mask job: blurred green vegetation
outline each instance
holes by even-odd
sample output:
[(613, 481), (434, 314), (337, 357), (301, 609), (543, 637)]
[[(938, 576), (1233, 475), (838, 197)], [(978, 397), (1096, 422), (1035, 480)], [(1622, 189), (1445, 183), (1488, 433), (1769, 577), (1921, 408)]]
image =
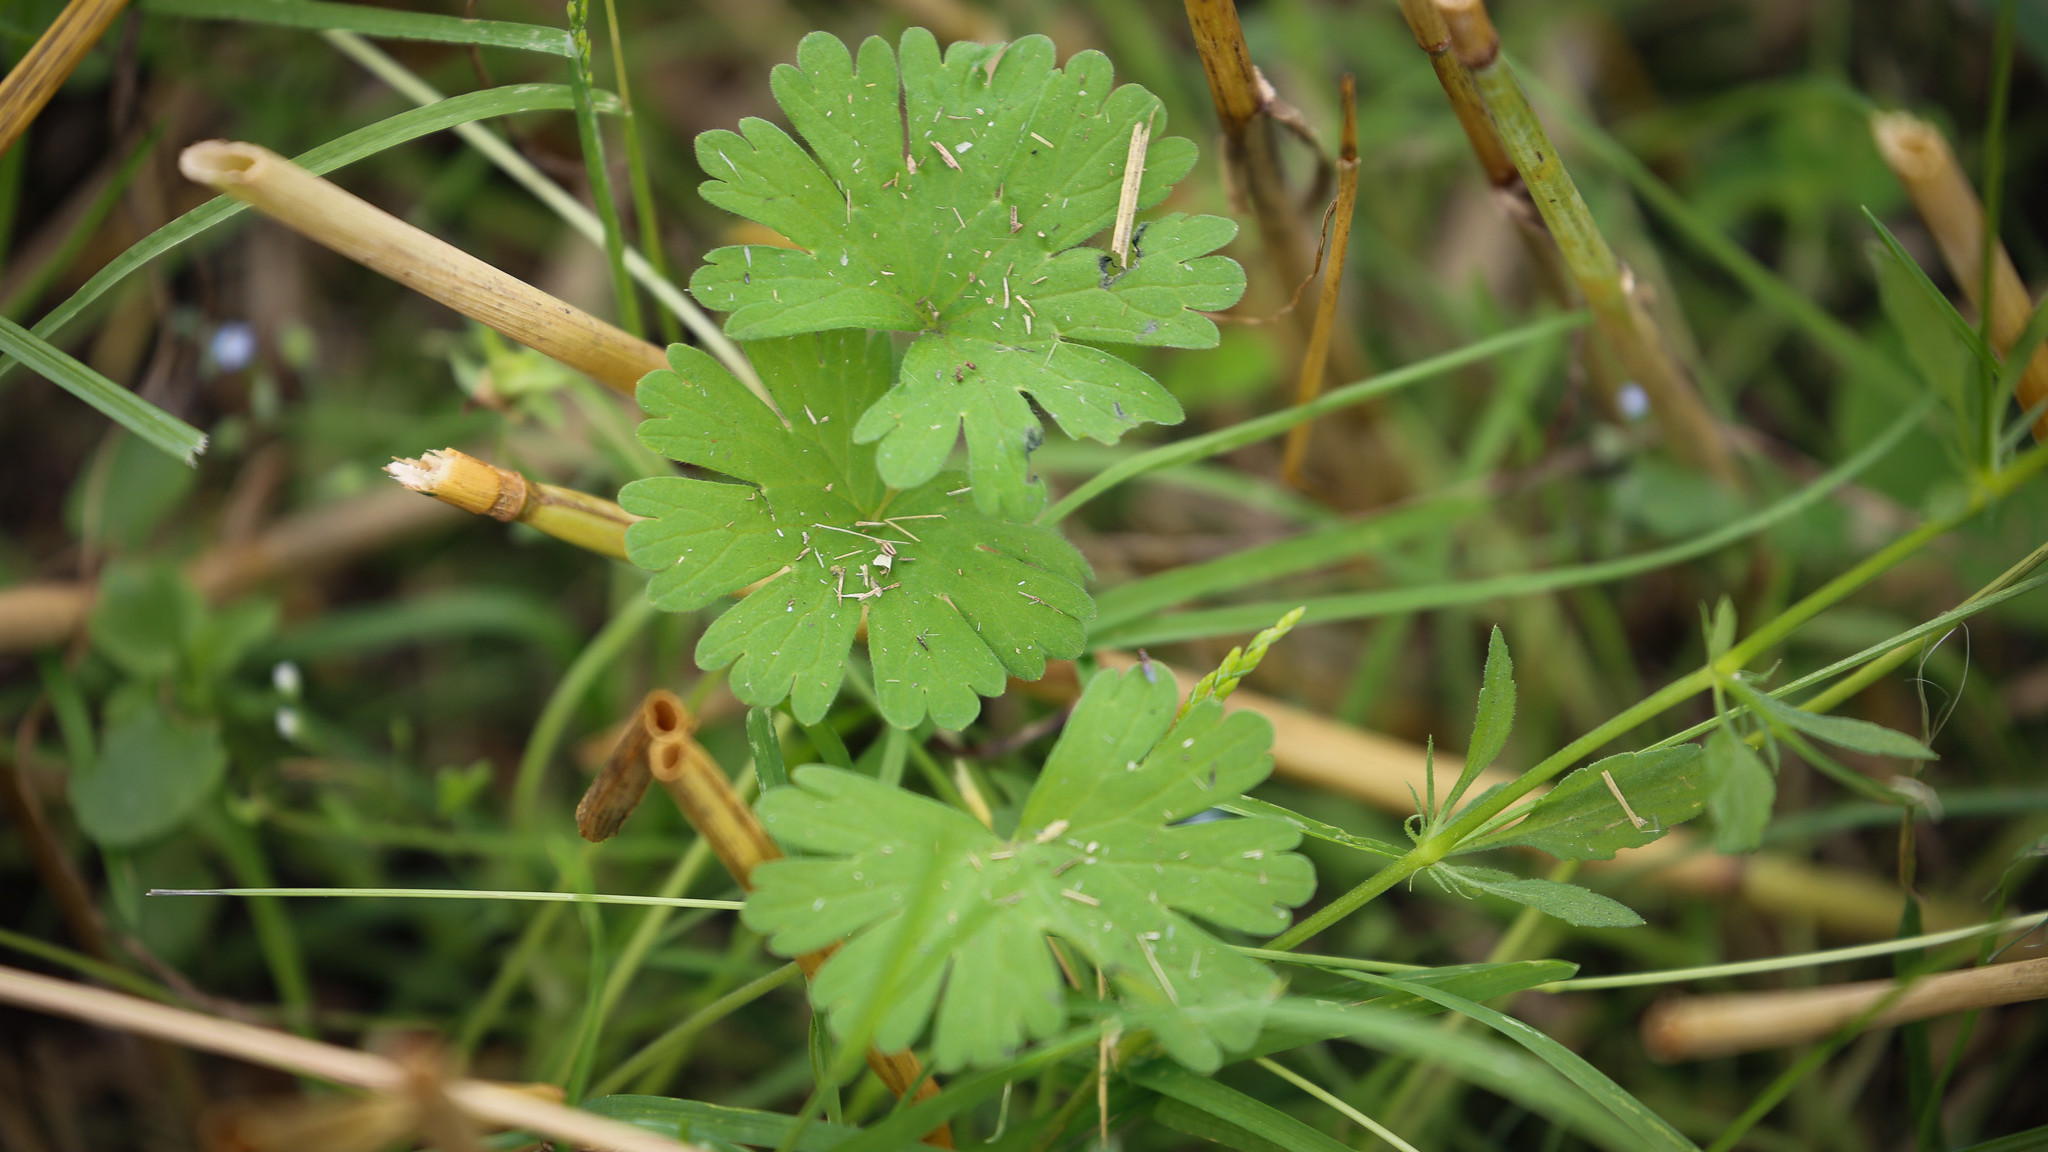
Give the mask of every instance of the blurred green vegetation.
[[(708, 616), (638, 615), (642, 576), (514, 526), (428, 514), (207, 603), (185, 564), (295, 518), (332, 533), (334, 509), (401, 493), (377, 471), (387, 460), (453, 444), (552, 483), (610, 495), (647, 466), (619, 401), (365, 270), (249, 216), (202, 233), (102, 295), (53, 342), (213, 439), (189, 470), (27, 371), (0, 380), (0, 598), (39, 583), (99, 588), (88, 624), (51, 643), (0, 643), (0, 753), (83, 886), (84, 907), (53, 886), (22, 814), (0, 840), (0, 926), (8, 963), (65, 971), (57, 946), (114, 963), (178, 999), (355, 1044), (408, 1028), (441, 1032), (477, 1074), (681, 1099), (643, 1107), (710, 1140), (773, 1146), (788, 1126), (726, 1130), (711, 1105), (795, 1114), (813, 1088), (814, 1040), (799, 990), (770, 990), (615, 1073), (674, 1026), (782, 966), (731, 914), (488, 902), (144, 898), (145, 889), (272, 884), (735, 894), (670, 804), (654, 795), (614, 842), (584, 845), (570, 815), (614, 724), (657, 685), (705, 706), (704, 746), (731, 771), (751, 760), (742, 711), (689, 656)], [(1695, 539), (1803, 489), (1922, 399), (1912, 330), (1887, 316), (1872, 212), (1944, 292), (1962, 298), (1869, 136), (1870, 112), (1903, 107), (1941, 124), (1974, 177), (1994, 150), (2003, 176), (1999, 233), (2029, 284), (2048, 275), (2048, 8), (2018, 3), (2004, 132), (1988, 141), (1997, 5), (1969, 0), (1571, 1), (1498, 4), (1500, 31), (1600, 223), (1738, 446), (1748, 486), (1731, 490), (1677, 464), (1647, 426), (1601, 419), (1582, 337), (1543, 341), (1317, 423), (1307, 494), (1281, 487), (1274, 441), (1114, 489), (1064, 525), (1107, 589), (1451, 492), (1468, 498), (1400, 529), (1329, 545), (1321, 565), (1211, 587), (1200, 607), (1448, 584), (1622, 558)], [(1246, 687), (1377, 733), (1454, 748), (1468, 731), (1492, 627), (1514, 645), (1520, 700), (1503, 764), (1520, 771), (1702, 663), (1701, 610), (1727, 596), (1746, 631), (1964, 497), (1955, 425), (1938, 413), (1837, 494), (1747, 539), (1621, 580), (1298, 628)], [(120, 20), (0, 166), (0, 308), (23, 326), (41, 319), (128, 245), (206, 198), (175, 173), (178, 148), (217, 135), (296, 154), (413, 107), (314, 30), (191, 17), (146, 0)], [(1326, 142), (1336, 138), (1338, 76), (1358, 76), (1360, 188), (1340, 311), (1340, 383), (1468, 345), (1551, 311), (1395, 4), (1273, 0), (1241, 6), (1253, 60)], [(1043, 0), (618, 4), (623, 60), (593, 11), (597, 86), (628, 80), (658, 220), (631, 212), (618, 119), (609, 149), (631, 236), (651, 228), (678, 281), (743, 226), (700, 200), (692, 137), (775, 111), (767, 79), (804, 33), (1051, 35), (1063, 56), (1093, 46), (1158, 95), (1203, 159), (1166, 208), (1233, 215), (1205, 81), (1180, 7), (1152, 0), (1087, 6)], [(1946, 809), (1909, 827), (1788, 755), (1767, 848), (1888, 881), (1977, 920), (2048, 903), (2036, 864), (2048, 825), (2048, 597), (2008, 600), (1855, 697), (1842, 711), (1930, 741), (1942, 757), (1920, 775)], [(2048, 1015), (2024, 1005), (1858, 1038), (1790, 1093), (1740, 1145), (1764, 1150), (1956, 1147), (2043, 1125)], [(1314, 952), (1433, 967), (1486, 960), (1516, 924), (1513, 959), (1564, 958), (1589, 975), (1794, 953), (1835, 943), (1806, 915), (1605, 876), (1579, 878), (1644, 913), (1648, 927), (1576, 929), (1421, 884), (1383, 896), (1317, 939)], [(199, 1100), (292, 1087), (287, 1077), (185, 1060), (160, 1077), (103, 1034), (0, 1008), (0, 1090), (49, 1149), (186, 1145)], [(350, 190), (530, 282), (616, 318), (605, 256), (449, 132), (374, 153), (336, 175)], [(1798, 631), (1754, 666), (1779, 685), (1947, 611), (2048, 540), (2048, 485), (2037, 478)], [(1217, 351), (1141, 353), (1191, 417), (1112, 447), (1054, 442), (1040, 458), (1058, 493), (1139, 450), (1275, 410), (1291, 396), (1298, 341), (1250, 227), (1234, 248), (1253, 285)], [(1646, 1059), (1635, 1025), (1657, 989), (1500, 999), (1693, 1138), (1708, 1143), (1795, 1061), (1797, 1050), (1662, 1066)], [(1404, 1056), (1311, 1042), (1283, 1062), (1425, 1148), (1577, 1148), (1581, 1138)], [(1093, 1045), (964, 1114), (962, 1145), (1080, 1147), (1095, 1141)], [(963, 732), (913, 734), (949, 772), (956, 756), (999, 808), (1027, 793), (1056, 703), (1012, 691)], [(559, 56), (416, 40), (379, 44), (441, 92), (570, 80)], [(1649, 179), (1897, 370), (1860, 371), (1713, 256), (1640, 182)], [(1271, 1135), (1201, 1127), (1160, 1087), (1117, 1078), (1111, 1141), (1135, 1149), (1187, 1147), (1191, 1134), (1265, 1152)], [(553, 110), (487, 121), (549, 176), (580, 192), (588, 182), (573, 117)], [(792, 765), (845, 752), (871, 772), (886, 753), (878, 717), (848, 693), (818, 732), (783, 726)], [(1402, 844), (1401, 814), (1280, 779), (1258, 794), (1352, 833)], [(1216, 1079), (1354, 1147), (1379, 1147), (1349, 1120), (1251, 1063)], [(561, 27), (558, 4), (416, 0), (406, 9)], [(61, 5), (24, 0), (0, 8), (0, 57), (13, 64)], [(1366, 879), (1382, 861), (1310, 839), (1325, 900)], [(1715, 983), (1727, 991), (1885, 977), (1885, 961)], [(1180, 668), (1209, 669), (1249, 629), (1152, 647)], [(892, 1103), (871, 1076), (849, 1087), (834, 1124), (878, 1122)], [(1703, 697), (1646, 722), (1625, 745), (1639, 748), (1713, 716)], [(514, 819), (514, 781), (542, 773), (533, 818)], [(1282, 154), (1298, 191), (1314, 163), (1292, 140)], [(1327, 975), (1302, 975), (1296, 990), (1357, 999)], [(1847, 755), (1851, 768), (1884, 782), (1899, 764)]]

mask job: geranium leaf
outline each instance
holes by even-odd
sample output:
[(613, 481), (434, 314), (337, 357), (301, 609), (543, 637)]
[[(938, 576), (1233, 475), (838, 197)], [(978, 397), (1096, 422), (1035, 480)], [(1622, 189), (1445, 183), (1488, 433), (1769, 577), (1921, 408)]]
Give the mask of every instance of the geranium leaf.
[(890, 490), (875, 472), (873, 448), (852, 442), (853, 416), (888, 387), (893, 369), (886, 339), (864, 333), (840, 332), (750, 343), (746, 352), (789, 424), (708, 356), (682, 345), (670, 349), (671, 370), (652, 373), (640, 385), (642, 443), (667, 456), (741, 482), (663, 476), (627, 484), (620, 503), (643, 520), (627, 531), (628, 554), (635, 564), (654, 571), (648, 594), (666, 611), (695, 611), (762, 580), (768, 581), (708, 626), (696, 655), (704, 668), (733, 664), (730, 684), (740, 700), (764, 707), (789, 699), (799, 720), (815, 724), (837, 696), (849, 651), (865, 617), (881, 712), (891, 725), (912, 727), (929, 715), (940, 727), (961, 728), (978, 714), (980, 695), (998, 694), (1010, 674), (1035, 680), (1048, 659), (1078, 655), (1093, 604), (1082, 586), (1088, 571), (1080, 556), (1054, 532), (990, 517), (964, 498), (965, 479), (948, 473), (907, 491)]
[(1270, 773), (1271, 726), (1254, 712), (1227, 713), (1214, 701), (1198, 705), (1176, 724), (1178, 697), (1171, 677), (1101, 672), (1089, 685), (1052, 753), (1012, 836), (1001, 836), (956, 809), (855, 773), (814, 765), (797, 770), (792, 787), (772, 791), (761, 800), (760, 815), (777, 841), (810, 854), (761, 866), (744, 917), (780, 953), (794, 955), (852, 937), (819, 973), (811, 993), (843, 1039), (874, 1013), (873, 1043), (887, 1049), (909, 1046), (933, 1023), (934, 1060), (943, 1070), (998, 1061), (1027, 1041), (1053, 1035), (1067, 1020), (1061, 978), (1046, 936), (1102, 971), (1175, 1059), (1198, 1071), (1215, 1069), (1223, 1053), (1248, 1047), (1279, 984), (1265, 966), (1226, 947), (1190, 918), (1244, 932), (1275, 933), (1313, 890), (1313, 869), (1292, 849), (1300, 834), (1276, 820), (1251, 819), (1174, 823), (1242, 793)]
[[(975, 504), (1020, 519), (1036, 511), (1043, 494), (1029, 472), (1028, 455), (1043, 435), (1033, 402), (1071, 434), (1112, 442), (1138, 423), (1178, 421), (1179, 404), (1137, 367), (1077, 341), (1199, 348), (1217, 344), (1218, 330), (1200, 311), (1229, 307), (1244, 291), (1242, 268), (1213, 252), (1235, 236), (1235, 224), (1224, 218), (1169, 216), (1140, 226), (1127, 267), (1088, 242), (1115, 218), (1134, 126), (1164, 129), (1163, 105), (1141, 86), (1114, 84), (1107, 58), (1090, 50), (1056, 68), (1051, 40), (1031, 36), (1006, 45), (955, 43), (942, 57), (930, 32), (911, 27), (895, 52), (878, 37), (863, 42), (857, 60), (829, 33), (812, 33), (773, 77), (773, 92), (803, 143), (764, 119), (698, 137), (706, 200), (774, 229), (797, 248), (745, 244), (714, 250), (692, 279), (691, 290), (706, 306), (728, 312), (727, 331), (741, 340), (852, 327), (916, 332), (893, 392), (861, 413), (857, 439), (882, 442), (879, 474), (893, 487), (910, 488), (936, 477), (965, 426)], [(1196, 149), (1184, 139), (1155, 135), (1145, 154), (1138, 206), (1155, 206), (1192, 166)]]

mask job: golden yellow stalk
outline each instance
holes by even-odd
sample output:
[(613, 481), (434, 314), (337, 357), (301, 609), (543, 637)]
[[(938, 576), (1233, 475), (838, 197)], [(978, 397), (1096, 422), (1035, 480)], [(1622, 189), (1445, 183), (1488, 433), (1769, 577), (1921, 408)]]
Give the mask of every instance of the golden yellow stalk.
[(489, 516), (502, 522), (520, 522), (576, 546), (621, 560), (625, 559), (625, 528), (638, 519), (610, 501), (570, 489), (534, 482), (518, 472), (493, 465), (452, 448), (428, 452), (421, 458), (397, 458), (384, 470), (408, 489), (428, 495), (470, 513)]
[(452, 308), (630, 397), (645, 374), (670, 367), (663, 350), (529, 285), (366, 202), (257, 144), (214, 140), (191, 145), (180, 155), (180, 169), (186, 177), (244, 202), (316, 242)]
[[(1643, 1018), (1642, 1033), (1646, 1047), (1656, 1059), (1667, 1061), (1705, 1058), (1802, 1044), (1832, 1034), (1896, 991), (1895, 981), (1881, 980), (1819, 988), (1676, 998), (1656, 1004)], [(2048, 998), (2048, 958), (1988, 966), (1924, 977), (1876, 1015), (1868, 1026), (1881, 1028), (1952, 1013)]]
[[(1343, 275), (1358, 186), (1358, 167), (1355, 78), (1347, 73), (1341, 81), (1343, 120), (1340, 156), (1337, 165), (1338, 187), (1317, 309), (1297, 379), (1296, 406), (1306, 404), (1320, 394), (1324, 383), (1333, 323)], [(1282, 473), (1284, 482), (1299, 489), (1304, 486), (1302, 468), (1313, 425), (1312, 421), (1299, 424), (1289, 431), (1284, 447)]]
[(0, 154), (8, 151), (124, 8), (128, 0), (73, 0), (0, 83)]
[[(2003, 243), (1994, 244), (1990, 306), (1986, 309), (1983, 296), (1984, 211), (1976, 193), (1938, 127), (1905, 112), (1873, 114), (1871, 130), (1882, 155), (1904, 187), (1939, 248), (1948, 269), (1972, 304), (1988, 314), (1990, 340), (2000, 355), (2006, 355), (2021, 336), (2034, 306)], [(2022, 409), (2030, 409), (2048, 399), (2048, 344), (2035, 350), (2015, 391)], [(2032, 426), (2036, 441), (2048, 440), (2048, 413), (2042, 414)]]
[[(160, 1038), (187, 1047), (385, 1094), (406, 1094), (412, 1077), (405, 1065), (388, 1057), (333, 1045), (245, 1023), (202, 1014), (114, 992), (0, 966), (0, 1001), (136, 1034)], [(484, 1125), (538, 1132), (567, 1143), (623, 1152), (707, 1152), (702, 1146), (680, 1143), (641, 1128), (541, 1099), (526, 1088), (471, 1079), (451, 1079), (440, 1084), (440, 1093), (465, 1115)]]

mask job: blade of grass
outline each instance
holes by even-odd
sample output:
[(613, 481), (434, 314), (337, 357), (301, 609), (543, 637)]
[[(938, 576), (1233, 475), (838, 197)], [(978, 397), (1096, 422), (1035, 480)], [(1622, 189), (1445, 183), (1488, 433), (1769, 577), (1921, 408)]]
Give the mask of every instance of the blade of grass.
[(380, 38), (470, 44), (570, 57), (574, 54), (570, 34), (559, 28), (495, 20), (470, 19), (321, 0), (140, 0), (139, 9), (151, 15), (224, 20), (327, 31), (342, 30)]
[(1539, 1060), (1480, 1036), (1445, 1032), (1437, 1023), (1414, 1015), (1368, 1006), (1352, 1007), (1289, 998), (1268, 1008), (1268, 1023), (1315, 1030), (1391, 1054), (1435, 1061), (1472, 1085), (1497, 1094), (1577, 1132), (1593, 1142), (1612, 1149), (1641, 1152), (1640, 1136), (1601, 1104)]
[[(502, 87), (458, 96), (402, 113), (346, 134), (295, 157), (293, 162), (315, 174), (325, 174), (413, 139), (475, 120), (533, 111), (573, 109), (574, 96), (567, 85), (533, 84)], [(36, 337), (50, 341), (94, 302), (149, 262), (247, 209), (245, 205), (221, 195), (187, 212), (149, 234), (106, 265), (30, 329)], [(0, 381), (20, 361), (0, 359)]]
[(1418, 996), (1482, 1024), (1507, 1037), (1544, 1062), (1627, 1125), (1641, 1142), (1637, 1147), (1672, 1149), (1691, 1152), (1698, 1147), (1635, 1097), (1603, 1073), (1544, 1032), (1496, 1010), (1422, 982), (1358, 971), (1352, 979)]
[(1628, 557), (1549, 570), (1451, 583), (1313, 598), (1253, 603), (1163, 615), (1091, 631), (1090, 643), (1099, 647), (1127, 647), (1254, 630), (1297, 604), (1306, 606), (1303, 623), (1330, 622), (1473, 603), (1611, 581), (1661, 568), (1716, 550), (1799, 514), (1883, 458), (1919, 423), (1934, 400), (1928, 396), (1850, 458), (1787, 497), (1738, 520), (1678, 544)]
[(1999, 920), (1952, 930), (1887, 940), (1868, 944), (1747, 961), (1608, 976), (1574, 978), (1543, 986), (1541, 992), (1583, 992), (1619, 988), (1653, 986), (1705, 980), (1717, 980), (1746, 975), (1798, 969), (1885, 956), (1974, 938), (2015, 933), (2021, 937), (2048, 922), (2048, 912)]
[(1093, 629), (1106, 631), (1124, 623), (1203, 596), (1230, 591), (1383, 551), (1420, 535), (1426, 535), (1483, 508), (1488, 500), (1474, 485), (1428, 495), (1416, 503), (1270, 544), (1248, 548), (1211, 561), (1185, 565), (1113, 587), (1098, 595)]
[(1537, 341), (1561, 336), (1589, 322), (1585, 313), (1570, 313), (1548, 317), (1424, 360), (1361, 380), (1323, 395), (1311, 402), (1143, 452), (1107, 469), (1074, 490), (1040, 515), (1039, 523), (1054, 524), (1113, 486), (1155, 471), (1212, 457), (1281, 434), (1299, 423), (1409, 387), (1451, 371)]
[(593, 87), (590, 38), (588, 31), (588, 0), (570, 0), (567, 9), (573, 50), (571, 57), (572, 88), (576, 97), (575, 117), (591, 195), (602, 227), (603, 243), (621, 325), (634, 335), (645, 335), (640, 303), (624, 261), (625, 245), (622, 224), (612, 189), (603, 138), (592, 99)]
[[(127, 192), (140, 166), (161, 138), (164, 125), (158, 122), (136, 141), (106, 184), (94, 197), (44, 263), (27, 276), (5, 300), (0, 300), (0, 316), (17, 320), (25, 309), (40, 299), (57, 277), (67, 269), (96, 234), (113, 209)], [(6, 227), (4, 216), (0, 216), (0, 227)]]
[(1374, 1134), (1400, 1152), (1420, 1152), (1415, 1147), (1379, 1123), (1313, 1082), (1266, 1057), (1260, 1057), (1255, 1060), (1260, 1066), (1308, 1093)]
[(205, 449), (209, 438), (197, 429), (109, 379), (12, 321), (0, 316), (0, 351), (76, 396), (143, 440), (191, 466)]
[[(657, 212), (638, 119), (632, 101), (629, 72), (623, 47), (615, 0), (605, 0), (607, 24), (611, 45), (615, 84), (620, 104), (619, 121), (627, 165), (629, 184), (642, 254), (656, 276), (667, 279), (669, 274), (660, 236)], [(682, 340), (682, 330), (674, 313), (657, 309), (663, 343), (676, 343)]]
[[(759, 1147), (773, 1147), (786, 1138), (797, 1118), (781, 1114), (666, 1097), (634, 1095), (600, 1095), (580, 1105), (587, 1111), (666, 1134), (684, 1130), (697, 1139)], [(794, 1152), (829, 1152), (858, 1134), (858, 1129), (814, 1121), (794, 1144)]]
[(1349, 1152), (1346, 1145), (1278, 1109), (1206, 1076), (1199, 1076), (1169, 1062), (1156, 1061), (1128, 1071), (1127, 1077), (1132, 1083), (1195, 1108), (1290, 1152)]
[(623, 654), (626, 645), (646, 627), (655, 612), (651, 601), (636, 586), (628, 595), (626, 603), (582, 650), (550, 695), (530, 734), (516, 773), (510, 819), (514, 829), (531, 830), (535, 824), (542, 785), (547, 765), (564, 735), (573, 712), (606, 669)]

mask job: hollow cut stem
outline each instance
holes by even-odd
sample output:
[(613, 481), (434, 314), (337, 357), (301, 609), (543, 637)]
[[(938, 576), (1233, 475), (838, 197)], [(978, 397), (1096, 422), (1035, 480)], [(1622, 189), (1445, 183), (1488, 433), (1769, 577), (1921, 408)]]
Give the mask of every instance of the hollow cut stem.
[(640, 518), (627, 513), (614, 502), (582, 492), (532, 481), (521, 473), (488, 463), (451, 447), (429, 452), (419, 458), (398, 458), (384, 470), (410, 490), (426, 494), (462, 510), (506, 522), (518, 522), (579, 547), (620, 560), (626, 559), (625, 528)]

